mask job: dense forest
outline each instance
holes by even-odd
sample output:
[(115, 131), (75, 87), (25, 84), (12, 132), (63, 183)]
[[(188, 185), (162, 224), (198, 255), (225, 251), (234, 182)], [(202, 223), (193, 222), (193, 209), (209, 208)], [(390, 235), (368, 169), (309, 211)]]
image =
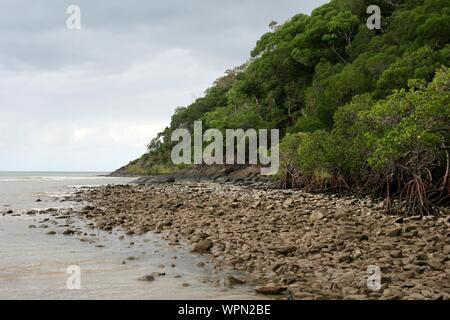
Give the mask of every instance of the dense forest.
[[(192, 129), (194, 120), (202, 120), (205, 128), (280, 129), (283, 138), (280, 144), (282, 166), (278, 175), (283, 188), (298, 187), (313, 191), (348, 191), (373, 195), (385, 199), (385, 207), (389, 212), (408, 214), (435, 214), (450, 201), (449, 153), (450, 141), (450, 70), (450, 2), (446, 0), (334, 0), (314, 10), (311, 15), (299, 14), (281, 24), (274, 22), (270, 24), (271, 31), (260, 37), (247, 63), (229, 70), (208, 89), (203, 96), (188, 106), (177, 108), (169, 126), (149, 143), (147, 153), (126, 167), (129, 173), (148, 174), (163, 173), (173, 169), (170, 159), (171, 150), (175, 143), (170, 141), (173, 130), (180, 128)], [(381, 29), (370, 30), (367, 26), (367, 8), (371, 5), (379, 5), (382, 14)]]

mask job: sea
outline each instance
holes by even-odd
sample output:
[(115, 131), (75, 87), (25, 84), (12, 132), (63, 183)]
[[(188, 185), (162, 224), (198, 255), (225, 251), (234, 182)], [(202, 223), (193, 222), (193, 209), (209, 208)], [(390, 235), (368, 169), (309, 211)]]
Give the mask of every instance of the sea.
[[(45, 229), (39, 228), (45, 215), (30, 216), (25, 213), (31, 210), (42, 210), (50, 208), (64, 208), (81, 205), (61, 200), (81, 188), (132, 183), (133, 178), (109, 177), (103, 172), (0, 172), (0, 299), (13, 300), (29, 299), (33, 300), (78, 299), (96, 300), (111, 299), (163, 300), (184, 299), (194, 300), (203, 299), (243, 299), (248, 300), (255, 299), (252, 288), (244, 286), (229, 288), (222, 283), (226, 275), (213, 267), (206, 257), (191, 254), (187, 245), (169, 246), (160, 234), (149, 233), (141, 236), (125, 236), (123, 231), (115, 229), (112, 233), (96, 230), (90, 230), (98, 240), (95, 244), (86, 242), (76, 236), (66, 236), (59, 232), (54, 235), (47, 234), (52, 227)], [(137, 279), (156, 272), (160, 274), (154, 281), (146, 282)]]

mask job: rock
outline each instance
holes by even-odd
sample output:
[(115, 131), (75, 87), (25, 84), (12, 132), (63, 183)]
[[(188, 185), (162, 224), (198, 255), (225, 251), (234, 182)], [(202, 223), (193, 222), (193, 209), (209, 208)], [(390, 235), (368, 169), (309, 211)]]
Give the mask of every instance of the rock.
[(402, 228), (400, 227), (392, 227), (394, 228), (387, 229), (386, 232), (386, 236), (391, 237), (398, 237), (402, 235)]
[(153, 176), (143, 177), (133, 181), (133, 183), (141, 185), (161, 184), (166, 183), (174, 183), (175, 181), (175, 177), (173, 176), (166, 176), (162, 175), (160, 176)]
[(137, 279), (139, 280), (137, 281), (143, 281), (150, 282), (155, 281), (155, 277), (152, 275), (146, 275)]
[(169, 220), (167, 221), (162, 222), (156, 227), (161, 230), (165, 227), (169, 227), (172, 226), (173, 222)]
[(346, 300), (366, 300), (367, 298), (366, 296), (362, 295), (348, 295), (343, 298)]
[(418, 293), (413, 293), (405, 298), (408, 300), (423, 300), (424, 298), (425, 297)]
[(368, 241), (369, 239), (369, 235), (365, 233), (364, 233), (360, 235), (359, 240), (360, 241)]
[(54, 231), (50, 231), (45, 234), (49, 235), (56, 235), (56, 232)]
[(338, 207), (336, 210), (335, 214), (336, 218), (342, 218), (346, 217), (351, 214), (350, 213), (348, 209), (342, 207)]
[(36, 225), (29, 225), (28, 228), (33, 229), (37, 228)]
[(315, 298), (317, 296), (313, 294), (308, 292), (304, 292), (296, 288), (292, 288), (294, 289), (289, 289), (289, 291), (292, 297), (296, 299), (305, 300), (310, 300)]
[(209, 252), (213, 246), (213, 244), (211, 241), (207, 240), (203, 240), (195, 244), (193, 248), (192, 252), (197, 253), (203, 254)]
[(75, 233), (75, 231), (70, 229), (66, 229), (63, 233), (63, 235), (74, 235)]
[(428, 259), (427, 255), (424, 253), (420, 253), (418, 254), (417, 254), (415, 258), (418, 260), (423, 261), (427, 261)]
[(287, 290), (287, 287), (277, 286), (267, 286), (263, 287), (259, 287), (255, 289), (256, 293), (262, 294), (265, 295), (279, 295), (283, 293), (283, 292)]
[(295, 252), (297, 249), (297, 247), (293, 246), (285, 246), (281, 247), (273, 247), (269, 248), (269, 249), (274, 251), (282, 255), (286, 255), (290, 253)]
[(409, 271), (407, 271), (403, 272), (398, 275), (398, 278), (404, 281), (405, 280), (413, 278), (417, 277), (416, 276), (416, 272), (413, 270)]
[(437, 259), (432, 259), (428, 261), (428, 265), (432, 270), (437, 271), (443, 271), (445, 268), (445, 266), (441, 260)]
[(227, 276), (226, 280), (225, 281), (226, 285), (231, 286), (238, 285), (242, 285), (246, 283), (246, 281), (235, 277), (233, 276)]
[(36, 201), (37, 202), (42, 202), (42, 200), (38, 198)]
[(393, 258), (401, 258), (403, 257), (402, 252), (401, 250), (395, 250), (390, 252), (390, 256)]
[(183, 283), (182, 286), (184, 287), (188, 287), (191, 285), (188, 283)]
[(325, 217), (324, 216), (321, 212), (317, 211), (316, 211), (312, 213), (309, 218), (311, 220), (309, 221), (316, 222), (321, 220)]
[(352, 259), (351, 255), (347, 254), (344, 254), (340, 256), (338, 260), (339, 260), (340, 263), (345, 262), (352, 262), (353, 259)]

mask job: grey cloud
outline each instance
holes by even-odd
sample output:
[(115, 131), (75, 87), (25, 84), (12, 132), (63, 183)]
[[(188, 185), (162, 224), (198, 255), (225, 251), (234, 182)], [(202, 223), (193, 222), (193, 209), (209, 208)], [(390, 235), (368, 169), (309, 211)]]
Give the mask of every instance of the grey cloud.
[[(200, 95), (223, 71), (246, 61), (259, 36), (268, 31), (268, 23), (272, 20), (282, 21), (299, 12), (308, 12), (327, 0), (308, 1), (288, 0), (278, 1), (256, 0), (169, 0), (161, 1), (129, 0), (0, 0), (0, 149), (0, 170), (111, 170), (143, 152), (148, 141), (168, 123), (175, 107), (187, 104)], [(70, 31), (66, 29), (66, 9), (69, 4), (78, 4), (82, 11), (82, 31)]]

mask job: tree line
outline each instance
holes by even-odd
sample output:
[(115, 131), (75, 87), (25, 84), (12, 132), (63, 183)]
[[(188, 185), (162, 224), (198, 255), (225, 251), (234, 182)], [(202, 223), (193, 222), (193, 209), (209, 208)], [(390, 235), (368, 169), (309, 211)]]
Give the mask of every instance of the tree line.
[[(280, 144), (282, 165), (278, 175), (281, 185), (286, 188), (299, 187), (314, 191), (349, 191), (383, 197), (386, 210), (393, 213), (412, 214), (437, 214), (450, 203), (449, 153), (450, 111), (449, 102), (450, 70), (450, 3), (446, 0), (334, 0), (314, 10), (311, 15), (298, 14), (282, 24), (270, 23), (271, 30), (260, 38), (246, 63), (229, 70), (189, 106), (177, 108), (168, 127), (149, 143), (147, 153), (127, 166), (129, 172), (151, 174), (173, 170), (170, 157), (172, 147), (171, 134), (175, 129), (184, 128), (192, 130), (194, 121), (202, 120), (205, 128), (232, 129), (280, 129), (283, 138)], [(367, 8), (371, 5), (379, 5), (382, 13), (381, 30), (367, 28)]]

